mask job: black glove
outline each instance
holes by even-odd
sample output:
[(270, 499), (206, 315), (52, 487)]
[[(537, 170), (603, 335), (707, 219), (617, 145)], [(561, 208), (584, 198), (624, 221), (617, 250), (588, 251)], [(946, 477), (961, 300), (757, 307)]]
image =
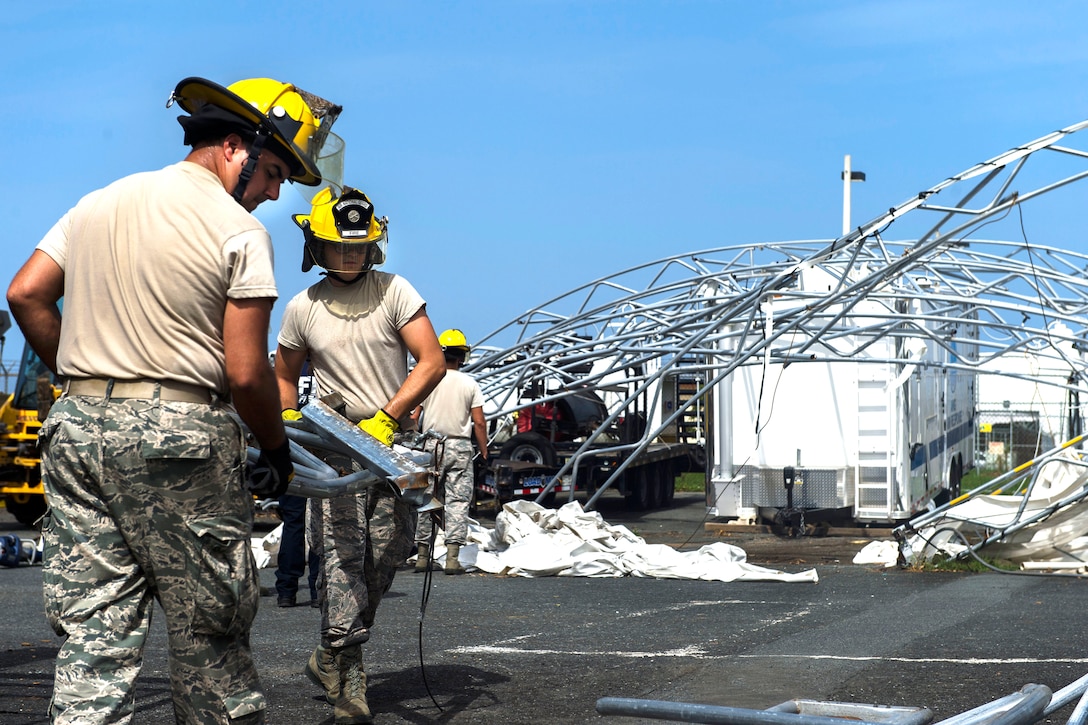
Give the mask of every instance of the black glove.
[(294, 475), (294, 470), (290, 454), (290, 443), (288, 439), (279, 447), (269, 450), (261, 450), (257, 462), (249, 467), (247, 472), (249, 490), (259, 498), (279, 498), (285, 493)]

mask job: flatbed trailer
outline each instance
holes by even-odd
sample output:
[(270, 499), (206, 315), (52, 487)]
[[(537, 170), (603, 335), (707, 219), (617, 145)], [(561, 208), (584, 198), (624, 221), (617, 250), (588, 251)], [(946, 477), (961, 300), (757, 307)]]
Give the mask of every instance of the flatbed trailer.
[[(501, 458), (497, 449), (489, 464), (476, 473), (477, 505), (502, 504), (515, 499), (534, 499), (546, 505), (564, 503), (581, 493), (592, 498), (621, 465), (627, 463), (622, 475), (611, 487), (624, 498), (631, 509), (640, 510), (667, 507), (672, 505), (677, 475), (689, 471), (702, 471), (703, 446), (686, 442), (670, 443), (652, 443), (632, 458), (628, 452), (613, 446), (587, 450), (575, 465), (556, 479), (557, 475), (571, 459), (576, 446), (567, 451), (558, 448), (553, 459), (546, 460), (541, 456), (524, 456), (520, 459)], [(554, 486), (547, 487), (554, 479)]]

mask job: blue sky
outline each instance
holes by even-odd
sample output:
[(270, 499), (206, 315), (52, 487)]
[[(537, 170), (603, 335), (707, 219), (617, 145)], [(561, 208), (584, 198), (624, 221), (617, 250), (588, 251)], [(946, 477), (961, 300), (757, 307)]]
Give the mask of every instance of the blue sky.
[[(346, 181), (365, 190), (390, 222), (390, 258), (384, 269), (404, 275), (422, 292), (437, 330), (459, 326), (473, 342), (527, 309), (583, 282), (671, 254), (740, 243), (836, 237), (841, 230), (843, 155), (869, 178), (853, 188), (853, 218), (857, 224), (979, 161), (1088, 117), (1088, 6), (1075, 2), (824, 1), (732, 2), (622, 0), (412, 1), (307, 4), (279, 2), (61, 2), (9, 3), (0, 19), (0, 56), (7, 80), (0, 125), (7, 170), (2, 179), (4, 288), (48, 227), (83, 194), (128, 173), (162, 167), (184, 157), (177, 110), (163, 107), (177, 80), (195, 74), (226, 84), (245, 77), (267, 76), (290, 82), (345, 105), (335, 130), (347, 140)], [(274, 238), (281, 300), (273, 313), (274, 334), (285, 299), (318, 278), (300, 271), (301, 236), (288, 215), (306, 210), (299, 196), (288, 189), (281, 200), (257, 211)], [(1068, 219), (1033, 219), (1032, 233), (1047, 243), (1084, 252), (1080, 220), (1070, 211)], [(19, 355), (22, 337), (9, 332), (3, 360)]]

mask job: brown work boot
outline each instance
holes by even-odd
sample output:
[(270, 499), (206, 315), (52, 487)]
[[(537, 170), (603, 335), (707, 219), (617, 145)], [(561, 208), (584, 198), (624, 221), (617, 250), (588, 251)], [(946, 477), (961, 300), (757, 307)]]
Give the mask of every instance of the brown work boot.
[(448, 543), (444, 568), (444, 573), (448, 575), (465, 574), (465, 570), (461, 565), (458, 558), (459, 554), (460, 544), (456, 543)]
[(320, 644), (314, 651), (304, 669), (304, 674), (315, 684), (324, 689), (326, 699), (330, 706), (334, 704), (340, 692), (340, 678), (333, 655)]
[(339, 677), (339, 695), (334, 704), (334, 720), (337, 725), (355, 725), (372, 722), (372, 715), (366, 700), (366, 676), (363, 665), (360, 646), (356, 645), (339, 650), (336, 655), (335, 662)]
[(425, 543), (417, 544), (417, 560), (415, 564), (415, 572), (425, 572), (430, 569), (431, 559), (431, 554), (430, 545)]

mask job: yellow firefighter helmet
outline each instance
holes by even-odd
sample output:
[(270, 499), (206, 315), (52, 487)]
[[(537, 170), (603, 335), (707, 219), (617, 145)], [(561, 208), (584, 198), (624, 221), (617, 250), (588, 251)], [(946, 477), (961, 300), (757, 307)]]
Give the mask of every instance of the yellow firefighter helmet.
[[(225, 87), (200, 77), (190, 77), (179, 82), (167, 103), (168, 107), (176, 102), (191, 115), (178, 118), (186, 133), (185, 143), (189, 144), (207, 134), (209, 130), (238, 127), (250, 130), (290, 166), (290, 179), (313, 187), (321, 182), (323, 150), (331, 135), (331, 127), (342, 108), (290, 84), (266, 78), (244, 79)], [(336, 146), (342, 153), (342, 141)]]
[[(305, 243), (302, 271), (308, 271), (316, 264), (331, 273), (351, 274), (368, 270), (385, 262), (388, 239), (386, 217), (377, 217), (370, 199), (360, 190), (345, 186), (337, 196), (333, 187), (327, 187), (313, 197), (311, 213), (292, 215), (293, 220), (304, 231)], [(343, 263), (347, 256), (364, 251), (361, 270), (355, 263), (348, 269)]]
[(444, 352), (447, 351), (458, 353), (463, 353), (466, 357), (472, 351), (463, 332), (457, 329), (447, 329), (439, 335), (439, 342)]

